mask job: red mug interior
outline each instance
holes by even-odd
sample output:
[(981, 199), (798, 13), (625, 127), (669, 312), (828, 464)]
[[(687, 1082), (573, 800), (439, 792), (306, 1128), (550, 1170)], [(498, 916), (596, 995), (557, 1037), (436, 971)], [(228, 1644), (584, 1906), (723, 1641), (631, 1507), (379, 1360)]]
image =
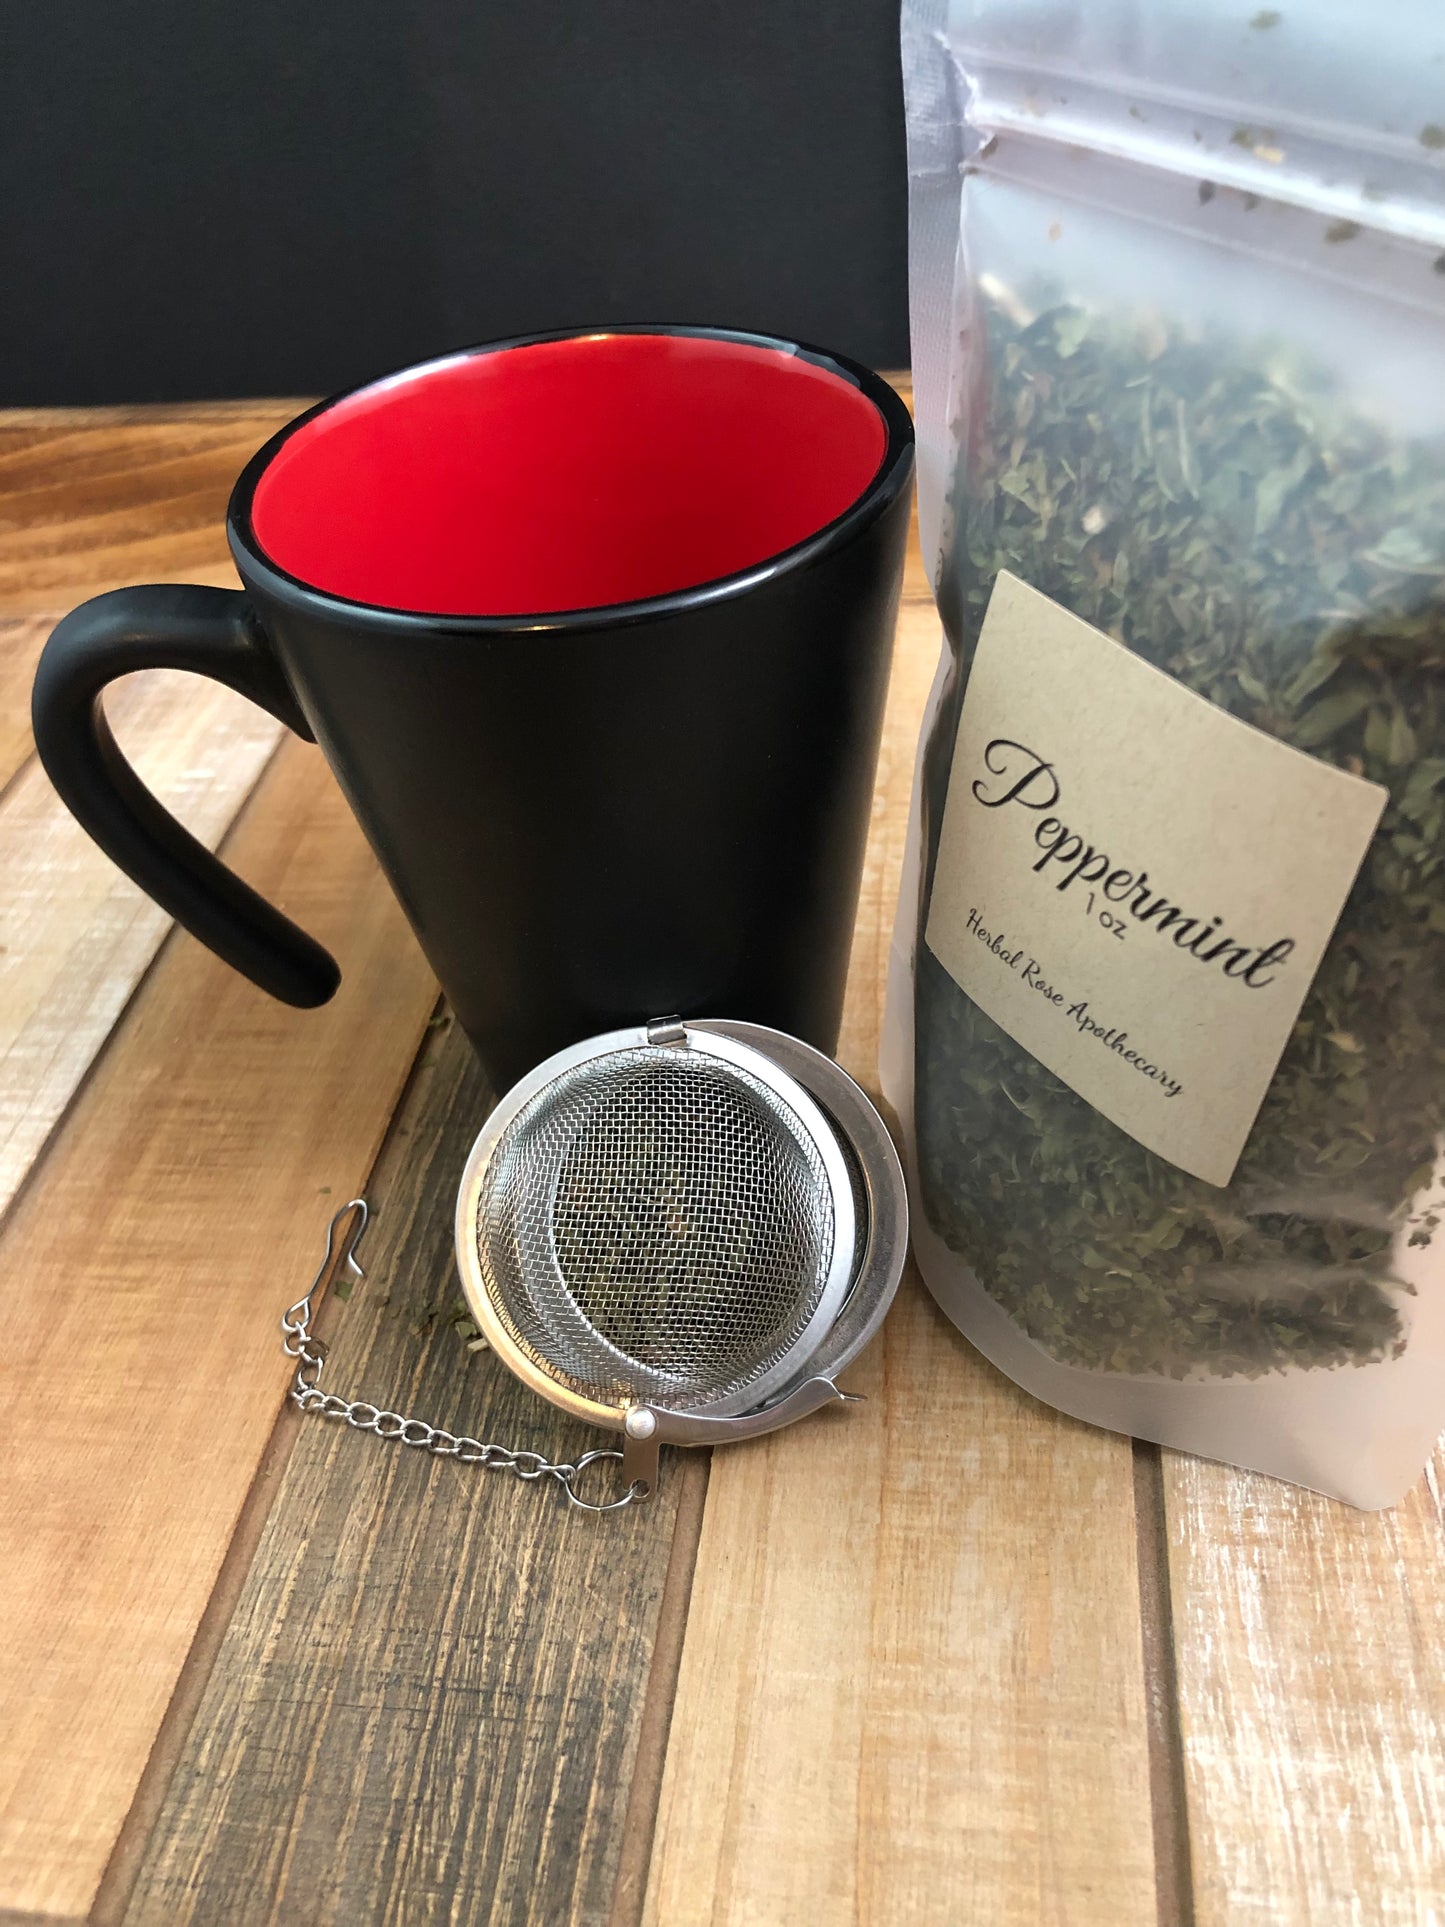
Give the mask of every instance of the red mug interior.
[(455, 355), (378, 382), (330, 405), (290, 435), (258, 478), (251, 507), (252, 532), (263, 553), (292, 576), (333, 595), (383, 608), (441, 614), (526, 616), (605, 607), (680, 591), (748, 571), (820, 531), (863, 495), (883, 461), (887, 436), (880, 410), (846, 377), (784, 348), (717, 338), (658, 334), (600, 334)]

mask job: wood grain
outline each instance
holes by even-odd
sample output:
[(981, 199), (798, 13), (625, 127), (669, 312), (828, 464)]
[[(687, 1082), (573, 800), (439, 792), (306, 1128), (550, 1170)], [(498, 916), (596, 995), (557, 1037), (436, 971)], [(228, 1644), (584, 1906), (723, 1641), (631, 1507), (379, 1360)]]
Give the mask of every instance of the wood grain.
[(1171, 1581), (1198, 1927), (1427, 1927), (1445, 1918), (1445, 1595), (1440, 1584), (1445, 1535), (1445, 1454), (1438, 1449), (1424, 1478), (1392, 1512), (1367, 1514), (1268, 1478), (1172, 1453), (1163, 1454)]
[[(1054, 1415), (1019, 1393), (963, 1342), (927, 1299), (911, 1270), (882, 1336), (848, 1376), (870, 1403), (714, 1456), (665, 1772), (644, 1917), (656, 1927), (817, 1919), (878, 1923), (987, 1922), (993, 1927), (1154, 1922), (1156, 1907), (1130, 1444)], [(840, 1056), (855, 1076), (874, 1088), (883, 973), (896, 899), (919, 718), (939, 650), (937, 619), (912, 582), (902, 619)]]
[[(0, 797), (0, 1214), (7, 1208), (109, 1034), (171, 925), (168, 916), (115, 868), (72, 819), (34, 759)], [(259, 777), (282, 731), (273, 718), (217, 684), (168, 672), (148, 672), (117, 684), (106, 701), (118, 738), (151, 788), (208, 847), (215, 847)]]
[(1156, 1919), (1128, 1447), (1104, 1435), (1043, 1413), (974, 1355), (910, 1278), (881, 1340), (849, 1378), (870, 1405), (714, 1457), (645, 1914), (657, 1926), (812, 1919), (904, 1923), (1145, 1923)]
[(896, 912), (919, 723), (941, 645), (941, 628), (930, 595), (910, 587), (901, 605), (871, 816), (868, 848), (860, 887), (843, 1020), (836, 1054), (839, 1062), (878, 1100), (878, 1046), (886, 995), (889, 952)]
[(275, 1332), (278, 1301), (310, 1266), (323, 1193), (359, 1183), (369, 1167), (435, 993), (415, 945), (318, 753), (291, 741), (266, 776), (226, 850), (239, 869), (337, 951), (345, 969), (341, 994), (321, 1012), (296, 1013), (266, 998), (187, 938), (173, 939), (150, 974), (0, 1235), (6, 1290), (0, 1313), (7, 1447), (0, 1543), (0, 1906), (68, 1917), (85, 1913), (127, 1810), (283, 1396)]
[(144, 581), (196, 581), (235, 585), (222, 529), (230, 487), (251, 453), (303, 405), (299, 402), (269, 401), (152, 408), (13, 410), (0, 417), (0, 613), (62, 612), (102, 589)]
[(30, 726), (30, 691), (36, 660), (54, 622), (48, 614), (23, 618), (0, 618), (0, 797), (34, 749)]
[[(447, 1463), (312, 1418), (304, 1423), (145, 1858), (126, 1918), (133, 1923), (250, 1922), (601, 1922), (609, 1907), (681, 1480), (665, 1460), (661, 1493), (648, 1506), (597, 1520), (569, 1513), (555, 1489)], [(334, 1315), (328, 1383), (506, 1444), (571, 1456), (601, 1442), (526, 1391), (488, 1355), (470, 1355), (443, 1315), (458, 1293), (451, 1251), (451, 1203), (468, 1148), (491, 1103), (465, 1040), (451, 1033), (400, 1112), (389, 1170), (374, 1189), (378, 1223), (363, 1254), (370, 1277)]]

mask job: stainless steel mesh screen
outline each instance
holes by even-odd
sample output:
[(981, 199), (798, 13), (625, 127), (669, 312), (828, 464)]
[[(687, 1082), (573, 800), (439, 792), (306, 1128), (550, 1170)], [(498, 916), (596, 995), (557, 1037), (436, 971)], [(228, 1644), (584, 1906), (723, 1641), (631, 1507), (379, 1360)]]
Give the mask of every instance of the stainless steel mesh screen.
[(833, 1259), (835, 1224), (831, 1187), (811, 1135), (780, 1095), (739, 1067), (697, 1053), (647, 1047), (617, 1050), (566, 1071), (526, 1104), (505, 1130), (490, 1159), (479, 1198), (476, 1236), (483, 1284), (511, 1337), (552, 1377), (593, 1399), (699, 1411), (741, 1401), (797, 1346), (822, 1300)]

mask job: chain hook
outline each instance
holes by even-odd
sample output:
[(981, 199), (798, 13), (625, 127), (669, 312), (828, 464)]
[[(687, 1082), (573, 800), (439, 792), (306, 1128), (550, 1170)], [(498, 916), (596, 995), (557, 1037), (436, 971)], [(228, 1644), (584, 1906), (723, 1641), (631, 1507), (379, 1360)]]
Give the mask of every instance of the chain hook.
[[(358, 1196), (341, 1206), (333, 1215), (328, 1226), (324, 1257), (306, 1293), (288, 1308), (281, 1320), (284, 1348), (288, 1355), (302, 1358), (308, 1364), (319, 1364), (327, 1354), (321, 1342), (310, 1337), (309, 1326), (313, 1298), (336, 1264), (338, 1275), (359, 1283), (365, 1276), (355, 1252), (369, 1221), (369, 1207), (364, 1197)], [(339, 1227), (351, 1212), (357, 1215), (342, 1244), (337, 1263), (337, 1236)], [(307, 1346), (319, 1349), (319, 1356), (313, 1357)]]

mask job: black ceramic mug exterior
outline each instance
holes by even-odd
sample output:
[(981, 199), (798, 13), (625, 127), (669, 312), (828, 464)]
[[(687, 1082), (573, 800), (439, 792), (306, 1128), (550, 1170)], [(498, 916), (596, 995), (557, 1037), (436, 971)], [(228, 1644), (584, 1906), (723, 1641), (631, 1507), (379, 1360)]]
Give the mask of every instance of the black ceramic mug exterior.
[(116, 748), (99, 699), (113, 678), (148, 666), (190, 670), (227, 683), (321, 746), (489, 1075), (501, 1087), (565, 1044), (664, 1012), (715, 1013), (784, 1030), (831, 1054), (837, 1039), (909, 520), (912, 430), (906, 409), (887, 383), (845, 358), (764, 337), (701, 329), (610, 329), (603, 334), (534, 336), (477, 349), (338, 397), (299, 417), (257, 454), (236, 483), (226, 525), (243, 590), (156, 585), (104, 594), (67, 616), (45, 646), (32, 706), (39, 755), (62, 798), (102, 848), (179, 922), (264, 989), (299, 1007), (324, 1003), (339, 982), (333, 958), (190, 837), (143, 788)]

